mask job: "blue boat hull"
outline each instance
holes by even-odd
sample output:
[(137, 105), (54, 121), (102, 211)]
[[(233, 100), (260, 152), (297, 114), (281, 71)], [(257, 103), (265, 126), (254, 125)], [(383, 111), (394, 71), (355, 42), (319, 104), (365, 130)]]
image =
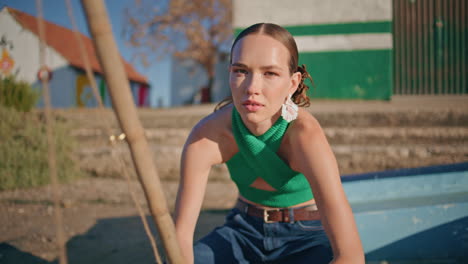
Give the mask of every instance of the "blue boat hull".
[(342, 177), (343, 185), (353, 210), (366, 255), (366, 260), (370, 262), (382, 263), (468, 263), (468, 163), (405, 170), (391, 171), (346, 176)]

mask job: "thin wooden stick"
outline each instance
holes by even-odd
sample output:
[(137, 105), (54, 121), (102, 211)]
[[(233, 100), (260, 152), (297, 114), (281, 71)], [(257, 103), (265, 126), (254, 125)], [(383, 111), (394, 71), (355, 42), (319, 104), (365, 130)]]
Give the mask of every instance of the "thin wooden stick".
[(167, 202), (161, 187), (161, 183), (152, 159), (152, 154), (150, 150), (140, 121), (133, 101), (127, 76), (113, 36), (106, 9), (102, 0), (82, 0), (90, 31), (93, 37), (93, 42), (107, 82), (109, 86), (109, 90), (113, 105), (121, 127), (126, 136), (138, 176), (141, 183), (153, 217), (159, 232), (170, 263), (183, 263), (182, 254), (175, 235), (175, 227), (168, 209)]
[(67, 255), (65, 241), (65, 237), (63, 225), (63, 218), (60, 203), (60, 199), (61, 195), (58, 182), (56, 158), (56, 147), (53, 135), (54, 119), (51, 112), (51, 107), (49, 87), (48, 84), (49, 78), (48, 74), (50, 74), (46, 65), (45, 58), (46, 58), (45, 39), (46, 34), (44, 25), (42, 7), (42, 0), (36, 0), (37, 11), (38, 15), (37, 17), (40, 42), (40, 72), (38, 75), (42, 85), (43, 93), (46, 126), (46, 130), (48, 147), (48, 157), (49, 173), (52, 184), (56, 233), (57, 244), (59, 253), (59, 264), (67, 264)]
[[(90, 82), (94, 97), (98, 103), (98, 107), (103, 113), (104, 109), (104, 105), (102, 100), (98, 91), (97, 85), (89, 60), (89, 55), (84, 45), (83, 40), (79, 32), (74, 18), (72, 5), (71, 0), (66, 0), (67, 11), (71, 22), (76, 41), (79, 47), (80, 55), (83, 61), (87, 77)], [(162, 262), (160, 255), (158, 251), (155, 239), (151, 232), (145, 216), (143, 210), (138, 202), (135, 192), (131, 186), (130, 181), (129, 168), (126, 166), (121, 166), (122, 170), (126, 180), (131, 197), (136, 207), (140, 217), (143, 224), (144, 229), (150, 241), (155, 259), (158, 264)], [(109, 120), (99, 115), (100, 121), (104, 125), (107, 135), (112, 135)], [(117, 158), (120, 165), (124, 164), (123, 153), (118, 153)], [(114, 149), (116, 146), (115, 141), (111, 141), (111, 145)]]

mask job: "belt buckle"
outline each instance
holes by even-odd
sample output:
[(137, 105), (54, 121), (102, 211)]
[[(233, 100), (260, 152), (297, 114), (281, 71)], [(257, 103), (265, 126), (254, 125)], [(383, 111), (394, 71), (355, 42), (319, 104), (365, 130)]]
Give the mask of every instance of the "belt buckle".
[(269, 215), (268, 212), (271, 211), (280, 211), (280, 209), (278, 208), (276, 209), (264, 209), (263, 212), (263, 219), (265, 223), (274, 223), (274, 221), (272, 221), (268, 220)]

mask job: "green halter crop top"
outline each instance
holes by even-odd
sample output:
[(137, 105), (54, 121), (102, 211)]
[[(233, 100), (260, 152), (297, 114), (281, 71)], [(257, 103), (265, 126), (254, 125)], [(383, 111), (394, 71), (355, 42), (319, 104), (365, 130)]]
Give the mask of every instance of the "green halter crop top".
[[(232, 115), (232, 129), (239, 151), (226, 163), (232, 179), (236, 184), (241, 195), (250, 201), (271, 207), (289, 207), (309, 200), (313, 198), (312, 191), (308, 182), (303, 174), (293, 171), (276, 153), (280, 147), (281, 141), (288, 127), (288, 122), (280, 117), (270, 129), (262, 135), (258, 136), (253, 135), (245, 126), (237, 110), (233, 106)], [(258, 177), (262, 178), (277, 191), (271, 191), (261, 190), (250, 186)]]

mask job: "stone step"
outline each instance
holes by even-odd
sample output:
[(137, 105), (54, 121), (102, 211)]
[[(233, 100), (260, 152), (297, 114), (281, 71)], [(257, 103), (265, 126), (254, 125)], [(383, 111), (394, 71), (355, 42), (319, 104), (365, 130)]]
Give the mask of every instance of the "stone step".
[[(335, 153), (340, 170), (342, 174), (348, 174), (361, 173), (391, 169), (406, 168), (451, 163), (464, 162), (468, 162), (468, 144), (458, 144), (436, 145), (428, 143), (426, 144), (399, 144), (385, 145), (359, 144), (355, 145), (345, 144), (340, 144), (332, 145), (333, 152)], [(92, 175), (108, 177), (119, 177), (124, 169), (132, 168), (132, 165), (127, 145), (122, 143), (114, 147), (109, 146), (95, 147), (80, 147), (76, 152), (81, 168), (85, 171)], [(182, 148), (175, 146), (166, 146), (152, 143), (151, 147), (154, 157), (155, 164), (158, 169), (161, 178), (165, 180), (177, 180), (179, 176), (180, 159)], [(213, 168), (210, 180), (227, 180), (229, 176), (224, 165), (220, 165)], [(131, 174), (134, 175), (133, 169)]]
[[(334, 151), (342, 174), (360, 173), (390, 169), (406, 168), (468, 161), (468, 96), (432, 96), (402, 97), (394, 96), (391, 101), (319, 101), (313, 100), (309, 111), (319, 120)], [(76, 151), (80, 164), (84, 171), (99, 176), (120, 177), (123, 169), (133, 168), (127, 146), (122, 142), (115, 148), (110, 148), (109, 139), (110, 134), (118, 135), (121, 133), (114, 114), (110, 109), (101, 110), (91, 109), (56, 110), (57, 118), (68, 121), (72, 128), (72, 135), (78, 139), (79, 144)], [(161, 178), (171, 181), (179, 178), (179, 163), (182, 146), (191, 129), (199, 120), (213, 111), (214, 105), (195, 106), (165, 109), (138, 109), (139, 117), (145, 129), (154, 154), (154, 159)], [(225, 166), (214, 166), (209, 181), (225, 181), (229, 177)], [(111, 158), (123, 152), (123, 163)]]
[[(357, 128), (353, 127), (344, 128), (340, 127), (325, 127), (324, 130), (330, 144), (394, 144), (399, 144), (403, 143), (412, 145), (429, 143), (432, 144), (459, 144), (464, 142), (468, 142), (468, 127), (361, 127)], [(182, 146), (190, 133), (190, 129), (182, 128), (154, 128), (145, 130), (146, 135), (148, 140), (153, 143), (172, 146)], [(105, 145), (108, 141), (108, 136), (105, 130), (97, 128), (79, 128), (72, 131), (72, 135), (83, 145)], [(111, 132), (116, 135), (121, 134), (117, 129)]]
[[(417, 127), (446, 126), (455, 126), (468, 127), (468, 111), (448, 109), (435, 112), (431, 111), (409, 110), (411, 111), (375, 112), (316, 112), (310, 111), (320, 123), (324, 127)], [(155, 113), (140, 114), (140, 118), (145, 128), (191, 128), (200, 120), (209, 113), (200, 114), (196, 112), (194, 113), (186, 113), (185, 115), (174, 113), (174, 114), (154, 112)]]
[(358, 127), (345, 128), (339, 127), (325, 127), (324, 130), (328, 139), (331, 144), (382, 144), (386, 145), (391, 144), (399, 144), (403, 143), (412, 145), (417, 144), (424, 144), (428, 143), (433, 144), (457, 144), (465, 142), (468, 142), (468, 127), (437, 127), (433, 126), (431, 127)]
[[(420, 97), (396, 97), (389, 102), (379, 101), (312, 101), (312, 105), (306, 109), (316, 117), (323, 127), (438, 127), (468, 127), (468, 96), (440, 97), (432, 97), (426, 98)], [(201, 119), (213, 111), (214, 104), (162, 109), (138, 109), (139, 118), (146, 129), (159, 128), (183, 128), (190, 129)], [(98, 128), (108, 127), (117, 129), (118, 125), (114, 114), (111, 109), (62, 109), (53, 111), (58, 117), (69, 121), (73, 127)]]
[(407, 111), (379, 112), (373, 112), (355, 113), (351, 112), (329, 113), (319, 113), (313, 114), (323, 127), (432, 127), (436, 126), (443, 127), (468, 127), (468, 111), (448, 109), (444, 110), (436, 111), (429, 111), (413, 110)]

